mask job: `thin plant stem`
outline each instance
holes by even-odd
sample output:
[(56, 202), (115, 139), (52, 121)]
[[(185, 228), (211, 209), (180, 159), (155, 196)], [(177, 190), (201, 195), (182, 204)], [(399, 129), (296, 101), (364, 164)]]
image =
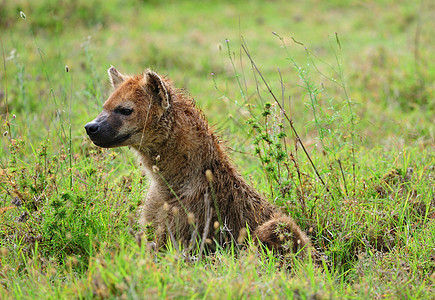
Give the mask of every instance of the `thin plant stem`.
[[(315, 172), (317, 176), (326, 190), (331, 196), (334, 200), (334, 198), (326, 184), (320, 175), (315, 165), (305, 147), (302, 141), (293, 124), (293, 122), (284, 111), (284, 115), (296, 137), (297, 141), (301, 146), (303, 150)], [(283, 110), (282, 106), (281, 105), (271, 89), (260, 71), (256, 65), (249, 52), (246, 48), (244, 42), (245, 44), (244, 40), (241, 46), (242, 46), (242, 48), (249, 59), (254, 68), (262, 80), (266, 87), (268, 91), (275, 101), (281, 110)]]

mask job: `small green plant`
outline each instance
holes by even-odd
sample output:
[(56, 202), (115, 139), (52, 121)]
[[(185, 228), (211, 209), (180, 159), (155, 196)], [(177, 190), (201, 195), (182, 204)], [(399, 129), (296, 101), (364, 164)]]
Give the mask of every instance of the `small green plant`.
[[(284, 130), (283, 120), (276, 111), (276, 105), (266, 102), (259, 121), (254, 116), (246, 121), (251, 126), (256, 136), (253, 142), (255, 149), (255, 153), (259, 158), (265, 172), (268, 182), (272, 198), (278, 197), (282, 199), (290, 198), (290, 194), (293, 190), (292, 186), (295, 182), (291, 162), (292, 157), (287, 154), (287, 135)], [(273, 118), (279, 118), (278, 120)]]

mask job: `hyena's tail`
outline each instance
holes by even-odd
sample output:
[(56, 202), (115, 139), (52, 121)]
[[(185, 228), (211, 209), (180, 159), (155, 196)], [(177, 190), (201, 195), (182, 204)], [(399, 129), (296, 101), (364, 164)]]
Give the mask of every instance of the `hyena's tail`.
[(258, 239), (262, 243), (267, 247), (282, 252), (288, 252), (299, 253), (303, 256), (313, 249), (309, 239), (305, 233), (300, 228), (290, 217), (279, 216), (273, 218), (256, 228), (254, 234)]

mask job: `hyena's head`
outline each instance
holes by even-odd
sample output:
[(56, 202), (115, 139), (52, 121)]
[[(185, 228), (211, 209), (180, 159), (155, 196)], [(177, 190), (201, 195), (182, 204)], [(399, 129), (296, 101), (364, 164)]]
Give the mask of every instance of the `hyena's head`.
[(103, 111), (92, 121), (85, 125), (86, 132), (95, 145), (106, 148), (132, 145), (138, 147), (144, 147), (162, 137), (162, 134), (168, 126), (167, 112), (171, 105), (171, 93), (168, 85), (163, 78), (156, 73), (150, 70), (146, 70), (143, 74), (135, 76), (127, 76), (120, 73), (112, 66), (108, 72), (114, 91), (103, 105)]

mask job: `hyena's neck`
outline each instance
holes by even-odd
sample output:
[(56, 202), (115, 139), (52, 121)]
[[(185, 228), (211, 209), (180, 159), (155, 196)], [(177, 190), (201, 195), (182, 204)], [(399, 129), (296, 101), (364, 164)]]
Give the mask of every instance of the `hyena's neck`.
[(174, 128), (168, 138), (160, 143), (144, 148), (134, 147), (139, 154), (141, 165), (150, 179), (158, 182), (163, 185), (170, 185), (172, 189), (177, 192), (184, 190), (193, 184), (206, 181), (205, 172), (208, 168), (219, 173), (221, 169), (233, 169), (227, 156), (218, 141), (217, 137), (209, 130), (207, 125), (204, 123), (207, 130), (198, 130), (186, 124), (181, 129), (178, 127)]

